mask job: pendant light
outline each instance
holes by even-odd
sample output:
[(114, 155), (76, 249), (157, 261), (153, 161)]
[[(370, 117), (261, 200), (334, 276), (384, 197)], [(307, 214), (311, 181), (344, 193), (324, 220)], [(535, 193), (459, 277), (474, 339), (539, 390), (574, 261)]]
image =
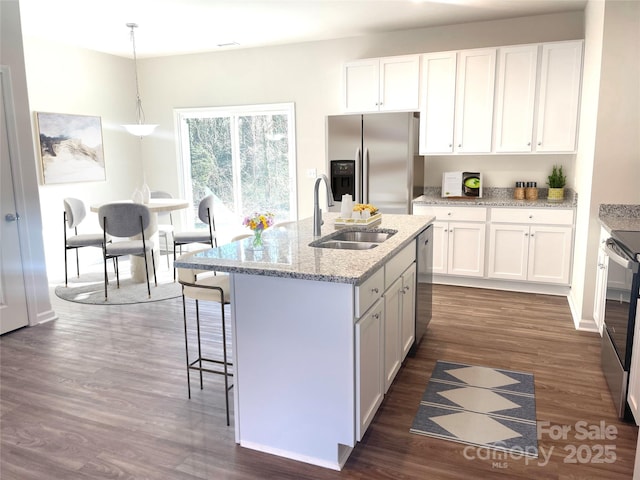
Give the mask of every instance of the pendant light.
[(158, 125), (154, 124), (146, 124), (140, 96), (139, 87), (136, 49), (135, 42), (135, 36), (134, 29), (139, 26), (135, 23), (127, 23), (126, 25), (130, 30), (130, 35), (133, 47), (133, 55), (135, 71), (136, 93), (136, 117), (137, 123), (122, 125), (130, 134), (141, 137), (146, 136), (152, 133)]

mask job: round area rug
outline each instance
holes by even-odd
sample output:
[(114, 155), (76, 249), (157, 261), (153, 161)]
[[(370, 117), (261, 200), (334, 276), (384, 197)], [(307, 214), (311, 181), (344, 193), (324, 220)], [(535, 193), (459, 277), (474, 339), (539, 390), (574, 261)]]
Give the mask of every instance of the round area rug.
[(157, 288), (152, 280), (150, 285), (151, 291), (151, 297), (149, 298), (146, 283), (137, 283), (128, 278), (120, 279), (120, 288), (117, 288), (115, 278), (109, 275), (108, 294), (108, 300), (104, 299), (104, 285), (103, 276), (97, 273), (81, 274), (79, 278), (70, 279), (67, 288), (63, 285), (56, 286), (55, 293), (59, 298), (76, 303), (103, 305), (115, 305), (141, 303), (165, 300), (181, 296), (181, 284), (173, 281), (172, 275), (161, 275), (159, 271)]

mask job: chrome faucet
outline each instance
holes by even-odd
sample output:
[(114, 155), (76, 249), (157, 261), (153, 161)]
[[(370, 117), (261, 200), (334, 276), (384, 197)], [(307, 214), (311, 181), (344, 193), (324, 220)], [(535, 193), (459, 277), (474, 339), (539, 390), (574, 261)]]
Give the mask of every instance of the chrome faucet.
[(323, 224), (322, 215), (322, 211), (319, 205), (319, 186), (322, 179), (326, 185), (327, 204), (328, 208), (334, 205), (333, 196), (329, 181), (326, 175), (320, 174), (316, 179), (314, 189), (314, 201), (313, 234), (315, 238), (321, 235), (321, 225)]

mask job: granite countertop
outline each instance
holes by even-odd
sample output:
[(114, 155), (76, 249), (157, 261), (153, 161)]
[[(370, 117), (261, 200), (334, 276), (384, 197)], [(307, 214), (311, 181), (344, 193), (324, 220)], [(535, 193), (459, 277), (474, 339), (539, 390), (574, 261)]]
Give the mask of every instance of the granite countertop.
[(640, 231), (640, 205), (626, 204), (601, 204), (599, 208), (599, 220), (601, 224), (610, 234), (612, 230), (619, 230)]
[(487, 188), (483, 189), (483, 197), (474, 199), (472, 198), (442, 198), (440, 187), (426, 187), (423, 195), (413, 200), (413, 204), (420, 205), (445, 206), (443, 205), (468, 206), (505, 207), (552, 208), (575, 208), (577, 204), (577, 193), (573, 190), (569, 188), (565, 188), (565, 197), (563, 201), (559, 202), (551, 202), (547, 200), (547, 188), (538, 188), (538, 200), (519, 200), (513, 199), (514, 188)]
[(272, 227), (263, 233), (264, 247), (256, 250), (252, 245), (252, 238), (247, 238), (241, 241), (202, 251), (186, 260), (176, 260), (175, 267), (190, 268), (227, 272), (354, 284), (358, 285), (362, 283), (417, 236), (430, 223), (435, 219), (431, 216), (383, 214), (381, 220), (369, 226), (345, 227), (334, 225), (339, 213), (323, 212), (324, 224), (321, 231), (321, 238), (343, 229), (387, 229), (398, 230), (395, 234), (376, 247), (368, 250), (344, 250), (312, 247), (308, 244), (314, 241), (312, 217), (279, 227)]

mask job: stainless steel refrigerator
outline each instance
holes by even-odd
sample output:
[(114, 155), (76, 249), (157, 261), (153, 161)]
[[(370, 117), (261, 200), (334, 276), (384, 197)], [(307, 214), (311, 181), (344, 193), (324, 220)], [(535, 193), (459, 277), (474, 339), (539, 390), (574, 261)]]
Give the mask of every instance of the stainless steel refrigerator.
[(424, 178), (424, 158), (418, 155), (418, 115), (414, 113), (374, 113), (364, 114), (327, 116), (326, 133), (328, 170), (336, 204), (331, 210), (339, 211), (342, 194), (350, 193), (355, 202), (372, 204), (379, 208), (382, 213), (407, 214), (412, 213), (412, 200), (423, 194)]

